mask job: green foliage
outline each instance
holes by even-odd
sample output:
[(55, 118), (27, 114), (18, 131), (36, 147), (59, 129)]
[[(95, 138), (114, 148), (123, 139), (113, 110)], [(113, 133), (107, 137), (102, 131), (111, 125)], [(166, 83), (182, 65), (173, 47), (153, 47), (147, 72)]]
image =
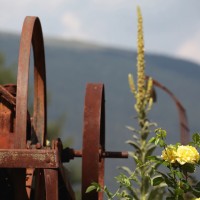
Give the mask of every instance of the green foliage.
[[(157, 145), (158, 145), (164, 149), (162, 153), (162, 159), (155, 159), (154, 156), (148, 158), (153, 162), (159, 163), (168, 169), (168, 173), (163, 173), (157, 170), (156, 172), (159, 176), (151, 180), (153, 186), (163, 183), (167, 184), (169, 193), (169, 197), (166, 199), (172, 199), (179, 200), (183, 199), (184, 195), (187, 195), (187, 199), (192, 199), (195, 197), (200, 197), (200, 190), (199, 183), (195, 184), (190, 180), (189, 174), (194, 173), (196, 168), (199, 164), (199, 154), (194, 147), (198, 146), (199, 148), (200, 138), (198, 133), (193, 134), (192, 139), (194, 140), (188, 145), (180, 145), (180, 143), (173, 145), (168, 145), (164, 142), (167, 135), (165, 130), (159, 128), (155, 130), (156, 136), (151, 138), (150, 142), (152, 142)], [(187, 156), (186, 163), (180, 162), (180, 158)], [(185, 152), (181, 152), (184, 154), (178, 154), (180, 146), (183, 151), (185, 148)], [(189, 196), (188, 194), (190, 194), (190, 198)]]
[(198, 133), (194, 133), (192, 137), (192, 141), (193, 142), (189, 143), (197, 147), (200, 147), (200, 134)]

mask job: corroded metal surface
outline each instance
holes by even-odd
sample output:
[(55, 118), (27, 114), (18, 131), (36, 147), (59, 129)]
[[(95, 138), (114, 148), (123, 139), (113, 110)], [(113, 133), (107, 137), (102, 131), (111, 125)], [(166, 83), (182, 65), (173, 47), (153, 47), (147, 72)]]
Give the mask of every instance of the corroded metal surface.
[(93, 192), (85, 194), (85, 192), (88, 186), (93, 182), (97, 182), (102, 185), (104, 184), (103, 179), (104, 181), (104, 159), (99, 156), (99, 151), (105, 151), (105, 114), (104, 109), (105, 111), (104, 104), (104, 88), (103, 84), (88, 84), (86, 90), (85, 102), (84, 115), (83, 141), (83, 145), (82, 154), (83, 158), (82, 163), (82, 200), (89, 200), (102, 199), (104, 194), (100, 193)]
[(46, 123), (46, 81), (45, 66), (44, 47), (43, 40), (42, 31), (40, 23), (39, 18), (35, 17), (26, 17), (23, 26), (21, 36), (19, 55), (18, 66), (17, 86), (16, 109), (16, 123), (15, 144), (15, 148), (26, 148), (26, 142), (27, 138), (26, 137), (27, 125), (26, 120), (27, 122), (27, 111), (28, 103), (27, 105), (28, 95), (29, 66), (30, 59), (31, 45), (32, 45), (34, 61), (34, 100), (33, 123), (33, 130), (36, 134), (39, 142), (43, 145), (45, 145)]
[(60, 160), (59, 162), (58, 152), (55, 150), (47, 150), (39, 149), (41, 150), (27, 149), (0, 149), (0, 168), (58, 168)]
[[(16, 98), (15, 100), (16, 89), (15, 85), (3, 86), (0, 85), (0, 148), (8, 149), (14, 147), (14, 140), (15, 124), (15, 108)], [(11, 93), (12, 91), (12, 95)]]
[(46, 200), (58, 200), (59, 198), (59, 193), (58, 189), (59, 191), (58, 184), (58, 170), (56, 169), (44, 169), (45, 184), (45, 188), (47, 192), (46, 193)]

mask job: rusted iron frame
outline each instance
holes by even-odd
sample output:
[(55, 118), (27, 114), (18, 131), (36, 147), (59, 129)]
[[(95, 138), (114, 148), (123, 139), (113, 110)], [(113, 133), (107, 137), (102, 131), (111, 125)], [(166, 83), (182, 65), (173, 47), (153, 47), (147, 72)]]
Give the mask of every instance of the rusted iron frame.
[[(41, 25), (38, 17), (26, 17), (23, 27), (21, 36), (19, 56), (18, 66), (17, 93), (17, 98), (0, 85), (0, 95), (13, 106), (16, 107), (16, 127), (14, 145), (15, 149), (0, 149), (0, 167), (5, 168), (18, 169), (22, 171), (14, 177), (22, 181), (18, 188), (19, 195), (17, 195), (16, 200), (26, 199), (25, 194), (25, 190), (23, 178), (25, 174), (25, 169), (26, 167), (29, 176), (28, 187), (29, 187), (28, 192), (29, 198), (31, 194), (31, 185), (33, 174), (37, 172), (36, 182), (39, 183), (37, 188), (36, 197), (37, 200), (41, 199), (52, 200), (58, 200), (59, 196), (58, 179), (66, 183), (63, 172), (63, 168), (60, 159), (61, 152), (59, 148), (59, 142), (55, 142), (53, 149), (25, 149), (27, 144), (27, 108), (28, 85), (29, 73), (30, 51), (32, 42), (34, 61), (34, 109), (32, 121), (33, 123), (33, 129), (37, 136), (39, 142), (35, 146), (40, 143), (40, 148), (45, 147), (46, 121), (46, 78), (45, 69), (44, 48)], [(68, 181), (68, 185), (65, 185), (68, 192), (69, 199), (75, 199)], [(38, 182), (37, 178), (41, 179)], [(45, 185), (45, 188), (40, 186)]]
[[(175, 103), (178, 110), (179, 116), (180, 133), (180, 139), (182, 144), (187, 144), (189, 141), (190, 138), (189, 127), (186, 112), (183, 106), (176, 96), (172, 93), (169, 89), (159, 82), (157, 80), (153, 79), (153, 85), (161, 89), (169, 95)], [(147, 76), (146, 78), (148, 79), (149, 77)]]
[(50, 150), (46, 149), (45, 150), (41, 149), (40, 150), (32, 149), (0, 149), (0, 168), (59, 168), (59, 162), (60, 164), (59, 158), (58, 151), (54, 150)]

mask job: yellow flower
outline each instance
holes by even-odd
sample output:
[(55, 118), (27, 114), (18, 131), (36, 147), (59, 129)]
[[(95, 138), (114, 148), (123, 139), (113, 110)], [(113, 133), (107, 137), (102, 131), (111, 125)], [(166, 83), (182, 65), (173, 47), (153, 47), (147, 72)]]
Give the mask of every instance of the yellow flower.
[(199, 160), (199, 154), (195, 147), (189, 145), (183, 146), (185, 145), (182, 145), (177, 148), (177, 157), (176, 159), (179, 164), (184, 165), (186, 163), (194, 164), (198, 162)]
[(161, 158), (162, 158), (166, 161), (170, 162), (171, 163), (175, 163), (176, 161), (176, 153), (177, 155), (176, 148), (172, 145), (170, 145), (166, 147), (166, 149), (162, 151), (162, 153)]
[(193, 200), (200, 200), (200, 198), (196, 198)]

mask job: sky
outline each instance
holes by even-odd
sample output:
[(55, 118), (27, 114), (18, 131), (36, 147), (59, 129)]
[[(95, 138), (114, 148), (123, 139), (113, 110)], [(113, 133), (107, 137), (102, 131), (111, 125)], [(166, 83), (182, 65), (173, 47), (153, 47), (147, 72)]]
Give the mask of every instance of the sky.
[(128, 49), (136, 49), (137, 37), (137, 15), (136, 10), (138, 5), (141, 8), (144, 22), (144, 28), (145, 48), (146, 52), (163, 54), (186, 59), (200, 64), (200, 0), (0, 0), (0, 31), (8, 31), (20, 33), (25, 16), (38, 16), (41, 21), (43, 30), (44, 38), (53, 37), (68, 39), (75, 39), (93, 42), (103, 45), (123, 48)]

